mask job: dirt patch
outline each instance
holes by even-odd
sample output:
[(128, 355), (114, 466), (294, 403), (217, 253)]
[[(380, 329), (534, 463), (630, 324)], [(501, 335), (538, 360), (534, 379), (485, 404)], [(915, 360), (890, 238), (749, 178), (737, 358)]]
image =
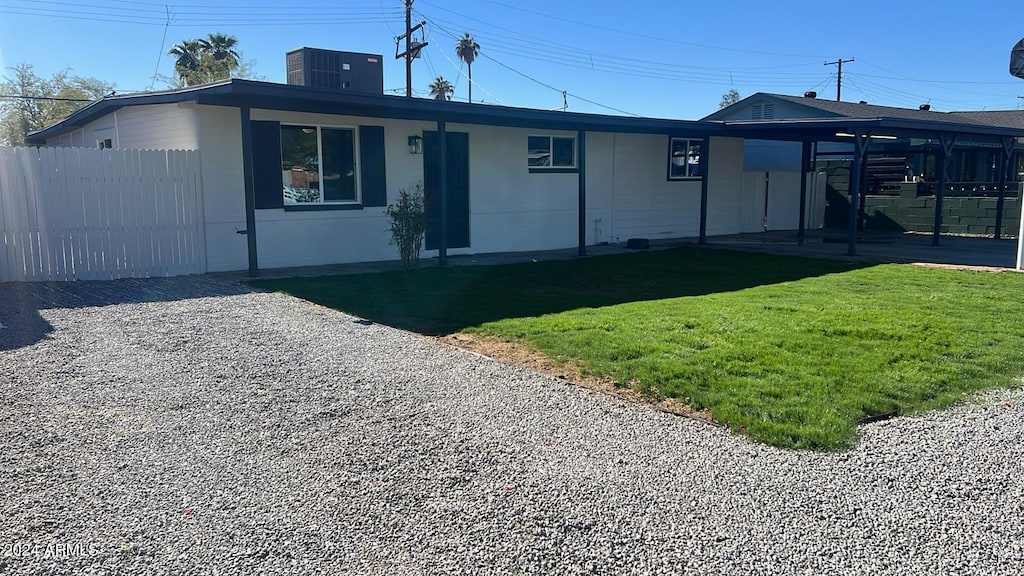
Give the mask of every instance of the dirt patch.
[(917, 266), (946, 269), (961, 270), (983, 272), (1022, 272), (1013, 268), (975, 265), (957, 264), (934, 263), (926, 262), (911, 262), (910, 264)]
[(628, 386), (617, 382), (609, 378), (601, 378), (584, 374), (581, 368), (570, 362), (561, 363), (521, 343), (513, 342), (490, 336), (462, 333), (456, 333), (438, 337), (439, 341), (478, 353), (504, 363), (516, 365), (547, 374), (577, 385), (606, 394), (610, 394), (669, 413), (713, 423), (710, 413), (705, 410), (697, 410), (674, 398), (654, 398), (643, 394)]

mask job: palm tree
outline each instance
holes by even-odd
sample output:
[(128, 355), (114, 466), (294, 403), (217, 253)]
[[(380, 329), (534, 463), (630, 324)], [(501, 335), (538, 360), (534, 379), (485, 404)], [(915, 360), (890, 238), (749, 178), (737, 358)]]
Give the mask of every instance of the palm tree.
[(440, 75), (429, 85), (430, 95), (437, 100), (450, 100), (452, 95), (454, 92), (454, 86)]
[(235, 48), (238, 42), (236, 37), (221, 33), (211, 33), (205, 38), (185, 40), (172, 47), (168, 53), (177, 57), (175, 64), (175, 71), (182, 85), (189, 86), (229, 78), (239, 69), (241, 56)]
[(190, 80), (199, 69), (202, 56), (204, 49), (205, 41), (197, 39), (195, 40), (185, 40), (180, 43), (175, 45), (169, 50), (168, 54), (176, 57), (175, 67), (175, 71), (181, 80), (187, 84), (190, 84)]
[(209, 53), (217, 60), (225, 60), (228, 68), (233, 69), (238, 66), (239, 54), (234, 48), (238, 42), (237, 38), (233, 36), (220, 33), (211, 33), (206, 40), (203, 40)]
[(465, 32), (463, 37), (459, 39), (455, 47), (456, 53), (460, 59), (466, 63), (468, 68), (469, 88), (469, 102), (472, 102), (472, 63), (479, 54), (480, 46), (475, 40), (469, 32)]

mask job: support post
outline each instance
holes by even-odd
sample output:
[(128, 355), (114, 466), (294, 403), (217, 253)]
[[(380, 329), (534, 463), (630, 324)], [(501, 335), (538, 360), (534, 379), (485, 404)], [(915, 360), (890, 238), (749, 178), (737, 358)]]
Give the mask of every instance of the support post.
[(810, 170), (811, 158), (811, 142), (805, 141), (802, 144), (801, 167), (800, 190), (799, 220), (798, 227), (798, 243), (803, 245), (805, 238), (805, 228), (808, 178), (807, 175)]
[(255, 204), (255, 192), (253, 170), (253, 153), (250, 108), (243, 105), (240, 109), (241, 137), (241, 150), (243, 158), (243, 183), (245, 203), (246, 225), (245, 235), (247, 240), (248, 260), (248, 277), (259, 277), (256, 235)]
[(701, 190), (699, 224), (699, 234), (698, 243), (702, 245), (706, 244), (707, 226), (707, 215), (709, 191), (710, 141), (710, 136), (706, 136), (701, 142), (700, 149), (700, 157), (699, 168), (701, 172)]
[(579, 130), (577, 134), (578, 154), (577, 164), (578, 172), (578, 256), (586, 256), (586, 225), (587, 221), (586, 210), (586, 130)]
[(871, 132), (866, 133), (859, 130), (854, 130), (855, 142), (853, 163), (851, 167), (849, 188), (850, 208), (848, 220), (848, 256), (856, 255), (857, 236), (858, 232), (859, 210), (862, 166), (865, 160)]
[(1002, 149), (1000, 157), (1000, 166), (994, 237), (997, 240), (1001, 239), (1002, 226), (1004, 214), (1005, 200), (1005, 192), (1007, 185), (1009, 168), (1011, 164), (1015, 139), (1010, 137), (1001, 138)]
[(448, 231), (448, 210), (447, 157), (446, 121), (442, 119), (437, 121), (438, 169), (439, 242), (439, 265), (444, 267), (447, 263)]
[(948, 174), (952, 159), (953, 147), (955, 143), (955, 134), (941, 133), (940, 138), (942, 149), (940, 155), (939, 172), (935, 200), (935, 211), (933, 227), (932, 246), (938, 246), (940, 241), (942, 218), (943, 198), (948, 179)]

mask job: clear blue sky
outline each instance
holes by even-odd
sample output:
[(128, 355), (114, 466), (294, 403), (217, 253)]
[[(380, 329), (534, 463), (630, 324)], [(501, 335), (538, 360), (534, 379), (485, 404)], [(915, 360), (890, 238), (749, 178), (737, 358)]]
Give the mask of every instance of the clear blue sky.
[[(787, 1), (680, 2), (676, 0), (633, 0), (629, 2), (509, 0), (415, 0), (414, 22), (427, 19), (426, 39), (430, 44), (414, 67), (413, 86), (423, 96), (431, 79), (440, 74), (457, 85), (456, 99), (466, 99), (467, 80), (454, 52), (455, 37), (469, 30), (479, 41), (482, 54), (474, 65), (474, 99), (522, 107), (559, 108), (567, 90), (569, 110), (616, 114), (622, 111), (644, 116), (695, 119), (716, 111), (722, 94), (734, 87), (743, 97), (759, 91), (798, 94), (814, 89), (823, 97), (835, 98), (836, 68), (823, 62), (855, 57), (855, 62), (844, 65), (843, 100), (911, 107), (930, 101), (935, 110), (1014, 109), (1024, 106), (1024, 81), (1008, 75), (1009, 50), (1024, 34), (1024, 12), (1020, 0), (990, 0), (980, 3), (869, 0), (855, 3)], [(171, 76), (174, 62), (167, 49), (182, 40), (220, 31), (237, 36), (243, 57), (255, 61), (255, 73), (267, 81), (284, 82), (286, 50), (304, 46), (384, 54), (385, 89), (404, 91), (404, 66), (394, 58), (394, 38), (404, 27), (402, 0), (272, 2), (268, 0), (124, 0), (0, 0), (0, 66), (29, 62), (43, 76), (69, 67), (74, 73), (114, 82), (120, 92), (166, 88), (166, 82), (153, 81), (154, 71)]]

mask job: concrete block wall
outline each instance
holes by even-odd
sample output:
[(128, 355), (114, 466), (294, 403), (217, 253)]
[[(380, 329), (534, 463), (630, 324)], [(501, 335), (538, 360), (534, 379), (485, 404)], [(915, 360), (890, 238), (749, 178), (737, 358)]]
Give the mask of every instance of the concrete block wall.
[[(902, 187), (900, 196), (867, 196), (865, 203), (866, 229), (871, 230), (915, 231), (928, 233), (933, 231), (935, 212), (935, 197), (916, 196), (916, 184), (910, 183)], [(951, 234), (985, 235), (994, 236), (996, 223), (997, 198), (981, 197), (943, 197), (941, 232)], [(831, 166), (827, 186), (826, 227), (844, 228), (848, 225), (849, 203), (849, 170), (845, 167)], [(1004, 198), (1004, 207), (1001, 236), (1016, 237), (1019, 231), (1021, 210), (1020, 198)]]

